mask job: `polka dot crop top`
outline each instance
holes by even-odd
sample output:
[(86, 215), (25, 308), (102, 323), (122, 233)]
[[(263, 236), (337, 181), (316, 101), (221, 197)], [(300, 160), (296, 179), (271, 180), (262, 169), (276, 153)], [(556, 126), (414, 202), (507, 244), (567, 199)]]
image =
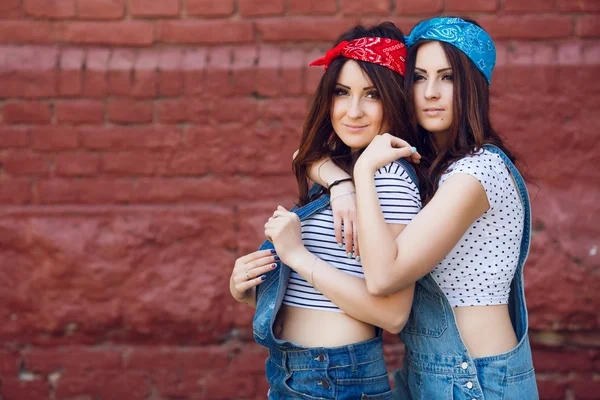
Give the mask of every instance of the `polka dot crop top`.
[(483, 149), (473, 155), (468, 156), (454, 162), (440, 179), (440, 186), (450, 177), (456, 174), (468, 174), (479, 180), (486, 192), (490, 208), (470, 226), (458, 243), (431, 273), (434, 279), (445, 294), (452, 307), (508, 304), (510, 285), (517, 266), (524, 223), (524, 212), (522, 204), (510, 174), (504, 163), (499, 156)]

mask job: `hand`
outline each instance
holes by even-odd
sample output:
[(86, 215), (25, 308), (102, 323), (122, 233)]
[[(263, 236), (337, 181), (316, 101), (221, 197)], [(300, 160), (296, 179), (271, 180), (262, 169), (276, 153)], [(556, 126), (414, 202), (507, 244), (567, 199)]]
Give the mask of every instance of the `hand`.
[(336, 241), (339, 247), (343, 247), (343, 243), (342, 236), (345, 240), (345, 250), (347, 254), (354, 254), (355, 257), (359, 257), (358, 232), (355, 228), (356, 222), (356, 197), (355, 188), (353, 182), (349, 181), (338, 184), (331, 189), (330, 203), (334, 220), (334, 229)]
[(279, 206), (272, 216), (265, 225), (265, 235), (274, 245), (277, 253), (281, 260), (288, 264), (291, 257), (297, 252), (305, 249), (302, 241), (301, 230), (301, 223), (299, 217), (294, 213), (287, 211), (283, 206)]
[(418, 164), (422, 156), (417, 152), (413, 152), (411, 145), (407, 142), (388, 133), (384, 133), (375, 137), (363, 152), (357, 161), (355, 166), (355, 170), (358, 168), (362, 170), (366, 169), (374, 174), (376, 170), (400, 158), (409, 158), (414, 162)]
[(230, 291), (235, 300), (239, 302), (245, 302), (252, 294), (252, 289), (264, 281), (263, 275), (277, 267), (276, 262), (278, 259), (272, 250), (262, 250), (251, 253), (236, 260), (230, 279)]

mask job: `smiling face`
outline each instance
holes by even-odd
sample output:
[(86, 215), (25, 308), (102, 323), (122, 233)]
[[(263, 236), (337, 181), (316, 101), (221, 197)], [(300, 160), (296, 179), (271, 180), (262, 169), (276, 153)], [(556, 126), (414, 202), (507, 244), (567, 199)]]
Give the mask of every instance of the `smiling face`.
[(452, 69), (441, 44), (437, 41), (431, 41), (420, 46), (417, 51), (414, 74), (413, 95), (415, 110), (419, 125), (428, 131), (434, 134), (438, 143), (444, 143), (453, 120), (453, 96), (454, 86)]
[(353, 150), (357, 150), (367, 147), (375, 136), (386, 131), (387, 128), (383, 122), (383, 109), (379, 94), (372, 81), (354, 60), (348, 60), (340, 70), (333, 96), (333, 101), (330, 116), (333, 128), (340, 139)]

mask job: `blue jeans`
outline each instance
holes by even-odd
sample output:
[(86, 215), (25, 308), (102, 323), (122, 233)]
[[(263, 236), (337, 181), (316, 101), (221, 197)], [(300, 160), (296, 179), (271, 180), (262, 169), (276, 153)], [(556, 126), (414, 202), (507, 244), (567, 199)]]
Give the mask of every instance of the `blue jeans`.
[(270, 355), (266, 362), (266, 373), (270, 387), (268, 400), (299, 399), (333, 399), (346, 400), (369, 399), (388, 400), (393, 398), (383, 356), (383, 343), (381, 334), (374, 338), (363, 342), (350, 345), (330, 348), (300, 348), (285, 350), (274, 348), (269, 349)]

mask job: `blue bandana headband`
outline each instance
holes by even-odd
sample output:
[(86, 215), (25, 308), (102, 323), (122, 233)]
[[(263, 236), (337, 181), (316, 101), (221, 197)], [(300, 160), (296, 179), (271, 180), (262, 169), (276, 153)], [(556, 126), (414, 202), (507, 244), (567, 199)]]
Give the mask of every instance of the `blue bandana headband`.
[(490, 36), (481, 28), (476, 25), (459, 18), (434, 18), (422, 22), (413, 28), (409, 36), (405, 37), (406, 46), (410, 48), (416, 42), (421, 39), (437, 40), (451, 44), (467, 55), (484, 75), (490, 86), (492, 73), (496, 60), (496, 50), (493, 42)]

